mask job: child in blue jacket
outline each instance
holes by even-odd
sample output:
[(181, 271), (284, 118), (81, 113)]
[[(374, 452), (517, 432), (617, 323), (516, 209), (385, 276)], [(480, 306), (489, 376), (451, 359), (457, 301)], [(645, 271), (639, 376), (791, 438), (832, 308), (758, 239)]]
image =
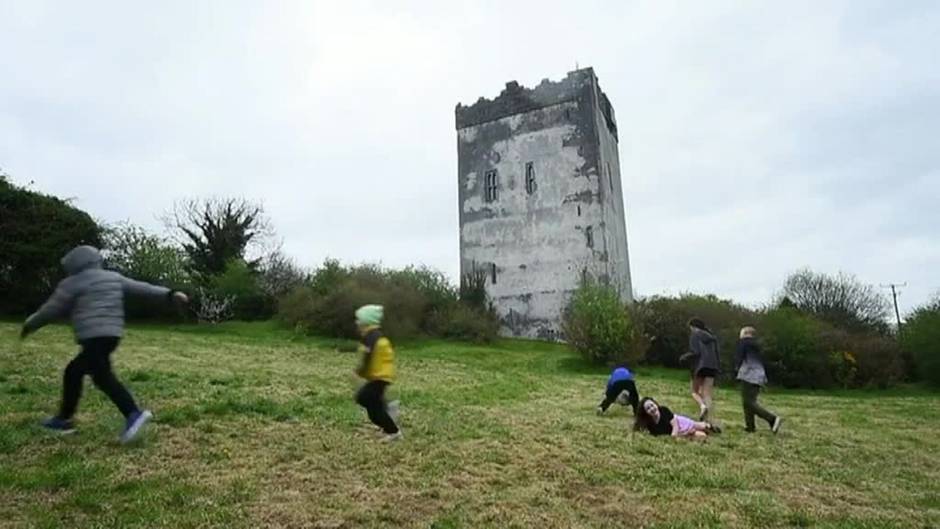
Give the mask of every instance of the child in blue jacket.
[(619, 400), (623, 401), (622, 393), (627, 392), (626, 400), (632, 408), (635, 416), (637, 413), (639, 400), (638, 393), (634, 380), (634, 376), (632, 372), (624, 366), (619, 366), (611, 374), (608, 380), (604, 399), (597, 408), (597, 414), (600, 415), (604, 413), (613, 402)]

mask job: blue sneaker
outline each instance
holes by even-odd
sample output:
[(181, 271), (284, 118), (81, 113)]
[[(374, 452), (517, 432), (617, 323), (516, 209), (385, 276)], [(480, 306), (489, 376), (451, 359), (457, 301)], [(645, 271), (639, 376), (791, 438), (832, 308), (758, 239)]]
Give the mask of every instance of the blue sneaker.
[(49, 431), (57, 434), (64, 435), (75, 433), (76, 430), (72, 421), (62, 419), (56, 416), (52, 416), (42, 421), (41, 425)]
[(121, 443), (125, 444), (134, 440), (140, 432), (143, 427), (153, 416), (149, 410), (142, 410), (144, 411), (133, 412), (127, 419), (126, 426), (120, 437)]

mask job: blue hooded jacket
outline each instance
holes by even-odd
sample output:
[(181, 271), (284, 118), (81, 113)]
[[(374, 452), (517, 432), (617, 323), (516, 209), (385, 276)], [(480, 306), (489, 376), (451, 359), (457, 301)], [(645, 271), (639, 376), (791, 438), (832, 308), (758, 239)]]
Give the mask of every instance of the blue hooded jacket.
[(632, 372), (628, 369), (624, 367), (618, 367), (611, 374), (606, 387), (611, 388), (614, 384), (623, 380), (633, 380), (633, 376)]

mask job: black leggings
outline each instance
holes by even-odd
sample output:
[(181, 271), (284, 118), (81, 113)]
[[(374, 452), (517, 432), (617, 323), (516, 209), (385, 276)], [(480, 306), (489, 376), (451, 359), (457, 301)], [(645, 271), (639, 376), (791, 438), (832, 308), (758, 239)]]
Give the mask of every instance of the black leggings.
[(637, 413), (639, 400), (637, 389), (633, 380), (620, 380), (608, 387), (605, 397), (600, 406), (603, 411), (606, 411), (609, 407), (623, 391), (627, 391), (629, 395), (628, 400), (634, 412), (634, 416)]
[(115, 376), (112, 370), (110, 356), (117, 347), (120, 341), (119, 337), (99, 337), (80, 341), (81, 351), (66, 367), (63, 378), (63, 393), (61, 405), (58, 417), (65, 420), (71, 419), (75, 414), (83, 389), (83, 380), (85, 375), (90, 375), (94, 384), (104, 393), (108, 396), (126, 418), (133, 413), (139, 411), (131, 395)]
[(389, 383), (381, 380), (375, 380), (367, 383), (359, 390), (356, 396), (356, 402), (366, 409), (370, 420), (376, 425), (382, 428), (385, 433), (390, 434), (398, 433), (399, 429), (394, 420), (389, 416), (384, 398), (384, 394)]

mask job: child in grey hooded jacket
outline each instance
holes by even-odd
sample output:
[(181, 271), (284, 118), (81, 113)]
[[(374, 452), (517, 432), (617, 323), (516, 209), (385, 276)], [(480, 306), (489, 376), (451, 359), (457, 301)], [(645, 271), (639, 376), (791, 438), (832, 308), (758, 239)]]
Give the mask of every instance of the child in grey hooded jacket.
[(63, 378), (63, 394), (59, 414), (43, 421), (43, 426), (53, 431), (64, 433), (74, 433), (73, 418), (81, 396), (84, 375), (90, 375), (95, 385), (109, 397), (125, 417), (126, 424), (120, 440), (125, 443), (133, 440), (152, 415), (150, 411), (139, 409), (131, 395), (115, 376), (112, 370), (110, 355), (117, 348), (124, 330), (124, 295), (131, 295), (165, 299), (183, 303), (189, 302), (185, 294), (127, 278), (116, 272), (103, 269), (101, 253), (92, 246), (78, 246), (66, 254), (61, 263), (69, 276), (59, 283), (51, 297), (24, 323), (21, 334), (22, 339), (55, 319), (66, 316), (70, 317), (77, 343), (81, 346), (81, 351), (66, 367)]

